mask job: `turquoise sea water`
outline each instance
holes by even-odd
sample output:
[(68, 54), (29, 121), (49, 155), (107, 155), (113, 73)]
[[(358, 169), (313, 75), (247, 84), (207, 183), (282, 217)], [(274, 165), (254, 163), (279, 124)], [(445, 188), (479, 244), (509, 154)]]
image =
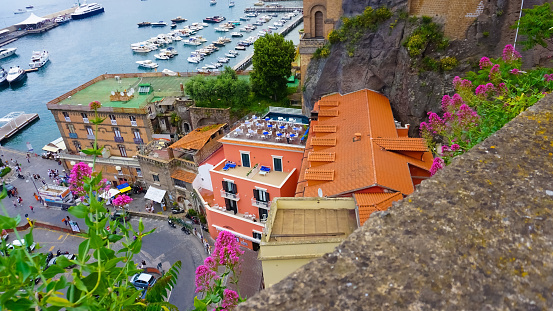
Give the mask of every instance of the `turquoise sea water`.
[[(105, 13), (81, 20), (72, 21), (39, 35), (29, 35), (3, 47), (18, 47), (17, 55), (0, 60), (0, 66), (7, 70), (12, 66), (18, 65), (27, 68), (33, 50), (48, 49), (51, 61), (37, 72), (28, 73), (28, 78), (21, 86), (14, 88), (0, 86), (0, 117), (13, 111), (22, 111), (39, 114), (41, 119), (2, 145), (21, 150), (26, 150), (26, 142), (30, 142), (36, 151), (40, 150), (44, 145), (60, 136), (58, 128), (51, 113), (46, 108), (47, 102), (104, 73), (126, 73), (147, 71), (138, 68), (135, 62), (139, 60), (151, 59), (159, 64), (158, 72), (165, 68), (175, 71), (195, 71), (200, 64), (191, 64), (186, 61), (189, 53), (199, 47), (185, 46), (179, 42), (170, 43), (180, 54), (171, 60), (154, 60), (155, 51), (147, 54), (136, 54), (131, 51), (130, 44), (146, 40), (159, 34), (171, 32), (169, 26), (161, 28), (144, 27), (139, 29), (136, 24), (143, 21), (157, 21), (162, 20), (171, 24), (170, 19), (180, 16), (189, 20), (178, 27), (195, 22), (201, 22), (204, 17), (218, 15), (225, 16), (228, 20), (238, 20), (240, 16), (245, 16), (244, 9), (253, 6), (254, 0), (234, 0), (236, 5), (232, 8), (228, 8), (228, 0), (219, 0), (215, 6), (210, 6), (209, 0), (99, 0), (105, 8)], [(75, 2), (64, 0), (31, 0), (19, 1), (0, 0), (0, 29), (22, 21), (29, 16), (30, 12), (23, 14), (12, 14), (16, 10), (32, 4), (35, 8), (31, 11), (40, 17), (72, 7)], [(233, 49), (241, 38), (235, 38), (217, 53), (208, 56), (203, 63), (215, 62), (226, 51)], [(223, 35), (214, 30), (214, 24), (197, 32), (210, 42)], [(231, 59), (230, 66), (236, 64), (242, 57), (253, 53), (253, 45), (245, 51), (240, 51), (239, 58)], [(297, 30), (304, 27), (300, 25), (286, 37), (296, 44), (300, 41)], [(265, 29), (279, 18), (274, 18), (270, 22), (250, 33), (244, 33), (244, 38), (256, 34), (259, 29)], [(286, 1), (281, 4), (290, 7), (302, 7), (302, 1)], [(223, 34), (230, 38), (230, 32)]]

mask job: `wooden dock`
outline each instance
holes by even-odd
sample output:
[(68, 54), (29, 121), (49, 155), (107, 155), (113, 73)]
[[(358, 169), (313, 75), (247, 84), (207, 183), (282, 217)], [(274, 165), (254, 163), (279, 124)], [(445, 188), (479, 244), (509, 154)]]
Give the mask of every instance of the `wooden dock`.
[(0, 127), (0, 143), (7, 139), (11, 137), (21, 130), (35, 121), (39, 119), (39, 115), (37, 113), (27, 114), (20, 112), (13, 112), (1, 118), (0, 117), (0, 122), (5, 124)]
[(303, 11), (303, 7), (258, 7), (260, 8), (255, 7), (245, 8), (244, 12), (247, 13), (253, 12), (262, 13), (268, 12), (269, 13), (290, 12), (298, 11), (301, 12)]

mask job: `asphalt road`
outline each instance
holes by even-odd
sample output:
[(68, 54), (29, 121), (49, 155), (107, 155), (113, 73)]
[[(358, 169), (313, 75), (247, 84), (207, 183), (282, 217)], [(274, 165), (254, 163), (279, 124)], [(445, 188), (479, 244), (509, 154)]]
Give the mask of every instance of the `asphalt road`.
[[(186, 235), (181, 230), (172, 228), (165, 221), (147, 218), (143, 219), (146, 231), (157, 227), (155, 232), (143, 239), (142, 251), (134, 257), (135, 264), (145, 260), (148, 266), (155, 267), (162, 262), (162, 269), (167, 270), (176, 260), (181, 260), (182, 266), (176, 286), (170, 296), (169, 301), (181, 310), (192, 309), (194, 295), (194, 274), (196, 267), (202, 264), (206, 255), (199, 240), (192, 235)], [(29, 214), (30, 219), (41, 221), (60, 226), (64, 226), (62, 219), (70, 214), (58, 208), (47, 208), (39, 204), (35, 199), (33, 195), (36, 191), (32, 181), (9, 177), (6, 181), (18, 188), (19, 194), (23, 200), (22, 206), (14, 207), (11, 198), (2, 199), (2, 204), (10, 216), (21, 215), (23, 223), (25, 214)], [(83, 238), (75, 235), (56, 231), (37, 228), (34, 235), (36, 241), (42, 247), (39, 251), (44, 252), (60, 250), (76, 253), (79, 245)], [(22, 165), (23, 173), (38, 174), (48, 182), (47, 169), (57, 169), (61, 172), (63, 167), (51, 160), (46, 160), (39, 157), (32, 157), (29, 164), (25, 158), (25, 153), (1, 147), (2, 160), (17, 159)], [(71, 216), (71, 220), (77, 221), (82, 229), (87, 229), (83, 220)], [(130, 223), (136, 228), (138, 224), (138, 218), (132, 218)], [(142, 208), (142, 203), (137, 203), (136, 208)], [(34, 206), (34, 213), (30, 210), (29, 205)], [(12, 233), (10, 237), (10, 241), (16, 238)], [(38, 182), (35, 186), (39, 187), (42, 183)], [(4, 215), (4, 209), (0, 212)]]

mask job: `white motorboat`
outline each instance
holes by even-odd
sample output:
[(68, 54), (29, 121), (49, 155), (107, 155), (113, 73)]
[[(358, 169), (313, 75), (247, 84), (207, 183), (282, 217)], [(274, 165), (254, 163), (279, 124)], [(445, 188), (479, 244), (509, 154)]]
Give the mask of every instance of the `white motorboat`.
[(71, 19), (72, 18), (68, 15), (61, 15), (57, 17), (56, 17), (54, 21), (58, 24), (63, 24), (70, 21)]
[(140, 53), (146, 53), (151, 52), (151, 49), (146, 46), (139, 46), (137, 47), (133, 47), (131, 48), (133, 52)]
[(234, 54), (226, 53), (225, 56), (229, 58), (236, 58), (236, 55)]
[(234, 48), (237, 50), (246, 50), (246, 47), (244, 46), (239, 45)]
[(283, 25), (283, 23), (279, 21), (276, 22), (275, 21), (273, 25), (277, 27), (282, 27)]
[(39, 68), (43, 66), (47, 63), (49, 59), (49, 55), (48, 51), (44, 50), (42, 51), (33, 51), (31, 59), (31, 61), (28, 65), (32, 68)]
[(6, 79), (7, 81), (10, 85), (24, 80), (27, 76), (27, 72), (19, 67), (20, 66), (14, 66), (16, 67), (11, 67), (9, 71), (8, 72)]
[(230, 1), (229, 3), (229, 7), (231, 8), (235, 6), (235, 2), (234, 1)]
[(200, 62), (201, 60), (201, 58), (199, 57), (195, 57), (191, 56), (187, 58), (187, 61), (190, 63), (196, 63), (196, 64)]
[(178, 76), (178, 73), (168, 69), (163, 69), (162, 72), (163, 74), (171, 76)]
[(251, 17), (249, 18), (253, 17), (257, 17), (258, 15), (257, 13), (253, 12), (249, 13), (248, 14), (247, 12), (246, 17)]
[(28, 12), (24, 9), (16, 9), (18, 10), (14, 11), (14, 14), (22, 14)]
[(210, 5), (216, 5), (217, 1), (215, 0), (210, 0)]
[(142, 61), (136, 61), (136, 62), (139, 66), (140, 67), (151, 69), (157, 68), (158, 66), (158, 64), (149, 60), (146, 60)]
[(277, 27), (273, 26), (268, 26), (268, 29), (275, 30), (277, 30)]
[(168, 60), (171, 58), (167, 55), (165, 54), (161, 54), (160, 52), (160, 54), (156, 54), (153, 56), (157, 59), (162, 60)]
[(218, 60), (219, 63), (227, 63), (231, 60), (227, 57), (219, 57)]
[(200, 35), (193, 37), (191, 37), (201, 42), (207, 42), (207, 38), (206, 40), (203, 36), (198, 36)]
[(5, 71), (0, 65), (0, 85), (2, 85), (6, 83), (7, 83), (7, 73), (8, 75), (7, 71)]
[(104, 12), (104, 7), (97, 3), (93, 3), (87, 4), (86, 3), (81, 5), (71, 14), (71, 18), (74, 19), (81, 19), (95, 15), (99, 14), (103, 12)]
[(173, 47), (169, 47), (167, 48), (162, 50), (159, 52), (163, 52), (173, 55), (171, 56), (175, 56), (178, 55), (178, 51)]
[(0, 48), (0, 59), (8, 57), (14, 55), (17, 49), (18, 48)]
[(217, 67), (215, 65), (211, 64), (206, 64), (205, 67), (207, 67), (209, 69), (216, 69)]
[(197, 38), (190, 37), (190, 38), (183, 40), (184, 45), (188, 45), (197, 46), (202, 44), (202, 42), (201, 41), (196, 39)]
[(214, 28), (216, 32), (229, 32), (229, 29), (220, 27), (216, 28)]
[(167, 23), (163, 22), (164, 21), (160, 21), (158, 22), (152, 22), (151, 25), (153, 27), (163, 27), (167, 26)]
[(257, 6), (262, 6), (265, 4), (261, 1), (255, 3), (252, 5)]
[(238, 32), (232, 32), (231, 35), (231, 37), (243, 37), (243, 34), (242, 34)]

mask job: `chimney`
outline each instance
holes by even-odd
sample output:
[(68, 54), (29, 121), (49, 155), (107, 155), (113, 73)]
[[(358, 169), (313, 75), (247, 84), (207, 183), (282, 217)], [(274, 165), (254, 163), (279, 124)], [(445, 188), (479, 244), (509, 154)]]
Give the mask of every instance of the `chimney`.
[(353, 138), (353, 142), (358, 141), (362, 140), (361, 139), (361, 133), (355, 133), (354, 135), (356, 136)]

